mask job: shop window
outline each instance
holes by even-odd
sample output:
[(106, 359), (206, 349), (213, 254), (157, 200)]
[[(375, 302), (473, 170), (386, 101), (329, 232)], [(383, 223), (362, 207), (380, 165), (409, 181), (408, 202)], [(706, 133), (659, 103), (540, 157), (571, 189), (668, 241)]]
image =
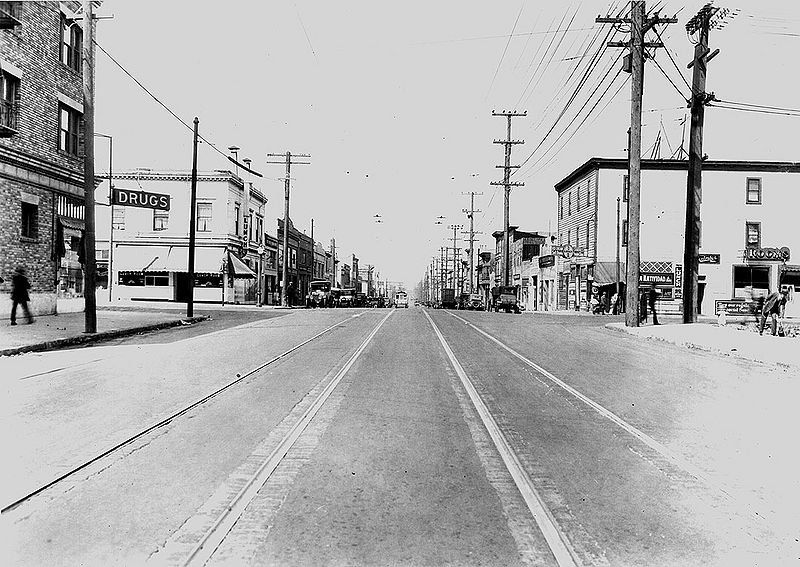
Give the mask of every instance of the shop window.
[(21, 235), (23, 238), (34, 239), (38, 238), (38, 205), (25, 202), (21, 202)]
[(734, 298), (752, 299), (768, 295), (769, 291), (769, 267), (749, 266), (733, 266), (734, 292)]
[(169, 278), (167, 272), (155, 272), (151, 273), (146, 273), (144, 277), (144, 286), (169, 286)]
[(216, 288), (222, 288), (222, 280), (221, 276), (214, 274), (196, 274), (195, 277), (195, 287)]
[(747, 178), (746, 185), (746, 204), (762, 204), (762, 195), (761, 178)]
[(212, 207), (212, 203), (197, 203), (197, 222), (196, 231), (201, 232), (211, 232)]
[(70, 236), (70, 250), (76, 252), (78, 252), (80, 247), (80, 237), (78, 236), (74, 235)]
[(746, 244), (745, 242), (747, 248), (761, 248), (761, 222), (747, 222), (746, 225)]

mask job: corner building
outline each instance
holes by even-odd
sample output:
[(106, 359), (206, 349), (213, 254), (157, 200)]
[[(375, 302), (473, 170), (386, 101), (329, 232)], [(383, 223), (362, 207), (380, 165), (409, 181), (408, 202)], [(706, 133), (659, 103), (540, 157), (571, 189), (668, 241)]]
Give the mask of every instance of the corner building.
[[(790, 290), (787, 315), (800, 316), (800, 233), (797, 229), (800, 182), (800, 162), (788, 162), (707, 160), (703, 162), (701, 219), (702, 223), (698, 290), (700, 315), (716, 315), (724, 307), (729, 313), (782, 287)], [(556, 184), (558, 215), (558, 244), (563, 253), (558, 257), (558, 309), (588, 309), (592, 288), (612, 293), (616, 283), (616, 252), (617, 198), (620, 202), (620, 280), (624, 291), (627, 244), (628, 165), (626, 159), (591, 158)], [(642, 160), (640, 236), (640, 285), (654, 285), (662, 292), (657, 308), (660, 313), (682, 313), (683, 262), (688, 161), (682, 160)]]
[(82, 48), (83, 42), (82, 17), (75, 14), (81, 2), (3, 2), (0, 20), (0, 276), (5, 280), (0, 285), (0, 317), (7, 318), (10, 312), (10, 285), (12, 272), (19, 265), (26, 267), (31, 286), (31, 307), (34, 314), (51, 314), (57, 312), (57, 297), (82, 296), (83, 276), (77, 253), (84, 225)]

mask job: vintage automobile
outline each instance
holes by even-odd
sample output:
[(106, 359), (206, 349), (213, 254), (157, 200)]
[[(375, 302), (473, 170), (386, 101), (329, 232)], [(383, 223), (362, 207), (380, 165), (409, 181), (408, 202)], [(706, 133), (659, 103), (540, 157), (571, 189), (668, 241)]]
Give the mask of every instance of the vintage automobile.
[(492, 303), (495, 313), (502, 309), (507, 313), (512, 312), (519, 314), (520, 310), (517, 298), (517, 286), (496, 286), (491, 289), (492, 297)]
[(309, 284), (309, 293), (307, 297), (307, 306), (312, 308), (323, 307), (332, 307), (333, 305), (332, 284), (327, 280), (312, 280)]

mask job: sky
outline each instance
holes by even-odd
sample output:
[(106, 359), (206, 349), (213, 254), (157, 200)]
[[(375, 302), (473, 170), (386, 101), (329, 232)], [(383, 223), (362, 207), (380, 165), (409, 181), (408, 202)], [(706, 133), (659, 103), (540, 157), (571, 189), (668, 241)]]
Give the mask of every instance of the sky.
[[(630, 114), (630, 75), (620, 72), (622, 49), (599, 49), (611, 25), (595, 23), (596, 16), (629, 9), (629, 2), (417, 1), (393, 3), (362, 0), (277, 2), (152, 0), (104, 0), (99, 16), (96, 42), (188, 125), (198, 116), (200, 132), (214, 147), (199, 145), (198, 170), (233, 169), (227, 148), (234, 145), (264, 177), (254, 182), (268, 198), (266, 227), (273, 235), (283, 212), (283, 165), (268, 164), (268, 153), (310, 154), (310, 165), (296, 165), (291, 174), (291, 216), (294, 226), (309, 233), (314, 218), (314, 239), (327, 244), (335, 237), (338, 258), (346, 263), (354, 253), (362, 266), (373, 265), (382, 278), (414, 288), (442, 246), (453, 246), (453, 225), (458, 225), (456, 246), (467, 249), (469, 192), (475, 192), (475, 250), (494, 250), (492, 232), (503, 228), (503, 189), (489, 183), (502, 180), (503, 146), (492, 142), (506, 137), (506, 118), (492, 117), (492, 111), (527, 111), (527, 116), (512, 119), (512, 137), (526, 142), (514, 146), (511, 163), (522, 165), (512, 178), (526, 185), (511, 190), (509, 223), (527, 231), (556, 231), (555, 184), (591, 157), (625, 157)], [(714, 4), (734, 10), (710, 35), (709, 45), (721, 53), (709, 63), (707, 89), (720, 100), (785, 109), (800, 108), (800, 81), (796, 63), (800, 52), (800, 3), (793, 0)], [(192, 133), (98, 49), (96, 71), (95, 131), (113, 136), (115, 172), (137, 168), (191, 170)], [(684, 26), (705, 2), (647, 1), (647, 11), (657, 6), (664, 17), (676, 15), (679, 23), (655, 27), (666, 47), (657, 49), (645, 69), (642, 141), (643, 155), (648, 158), (660, 132), (662, 157), (669, 157), (681, 144), (691, 72), (686, 66), (694, 50)], [(712, 159), (800, 161), (800, 117), (771, 110), (772, 114), (716, 107), (705, 109), (704, 152)], [(622, 28), (609, 40), (626, 41), (631, 36)], [(105, 155), (104, 140), (97, 139), (96, 155)], [(592, 69), (580, 89), (575, 90), (586, 69)], [(96, 171), (105, 171), (100, 157)], [(660, 39), (652, 30), (647, 40)]]

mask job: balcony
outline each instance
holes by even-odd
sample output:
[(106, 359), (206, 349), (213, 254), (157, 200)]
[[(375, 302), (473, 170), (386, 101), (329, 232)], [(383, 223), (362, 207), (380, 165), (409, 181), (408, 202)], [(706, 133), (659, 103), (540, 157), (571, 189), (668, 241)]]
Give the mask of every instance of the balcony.
[(18, 1), (14, 2), (5, 1), (7, 2), (0, 2), (0, 29), (12, 29), (17, 26), (21, 25), (21, 21), (19, 19), (21, 8), (21, 2)]
[(7, 138), (12, 136), (17, 133), (17, 123), (18, 107), (14, 102), (5, 100), (0, 100), (0, 138)]

